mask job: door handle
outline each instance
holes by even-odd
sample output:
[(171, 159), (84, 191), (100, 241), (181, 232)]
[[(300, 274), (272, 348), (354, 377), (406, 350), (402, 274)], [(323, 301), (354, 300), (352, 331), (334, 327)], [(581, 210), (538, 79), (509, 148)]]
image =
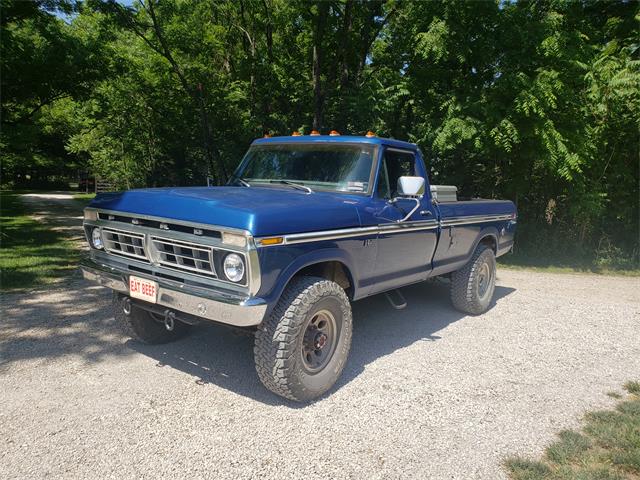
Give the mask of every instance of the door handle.
[(428, 216), (432, 215), (432, 212), (429, 210), (422, 210), (421, 212), (420, 210), (420, 215), (424, 216)]

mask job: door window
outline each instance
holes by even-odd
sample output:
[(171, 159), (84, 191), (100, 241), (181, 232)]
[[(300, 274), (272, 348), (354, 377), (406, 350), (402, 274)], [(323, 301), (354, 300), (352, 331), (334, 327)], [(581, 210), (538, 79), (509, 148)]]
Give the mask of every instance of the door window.
[(389, 199), (397, 197), (397, 186), (398, 178), (402, 176), (417, 176), (415, 156), (412, 152), (403, 152), (395, 150), (385, 150), (381, 164), (377, 190), (377, 194), (379, 198)]

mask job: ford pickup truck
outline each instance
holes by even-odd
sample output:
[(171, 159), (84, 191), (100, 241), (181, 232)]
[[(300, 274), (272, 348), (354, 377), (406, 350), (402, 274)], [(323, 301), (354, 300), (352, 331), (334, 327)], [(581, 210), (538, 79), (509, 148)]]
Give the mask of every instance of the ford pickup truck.
[(403, 308), (403, 298), (397, 288), (437, 276), (449, 278), (453, 307), (475, 316), (489, 309), (495, 289), (496, 259), (513, 248), (517, 212), (511, 201), (472, 199), (458, 202), (450, 189), (430, 186), (423, 157), (416, 144), (372, 136), (313, 135), (266, 138), (254, 141), (227, 185), (215, 187), (158, 188), (99, 194), (84, 211), (84, 230), (91, 249), (81, 265), (84, 277), (114, 290), (114, 315), (133, 338), (146, 343), (163, 343), (182, 337), (196, 322), (216, 322), (249, 331), (254, 335), (254, 355), (257, 374), (264, 385), (276, 394), (296, 401), (308, 401), (329, 391), (341, 373), (349, 355), (352, 333), (351, 302), (385, 292), (395, 308)]

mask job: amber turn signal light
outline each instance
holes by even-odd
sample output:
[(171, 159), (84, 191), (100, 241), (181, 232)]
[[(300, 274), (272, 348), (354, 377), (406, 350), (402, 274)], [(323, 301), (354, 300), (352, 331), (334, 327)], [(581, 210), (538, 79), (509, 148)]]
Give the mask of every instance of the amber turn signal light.
[(283, 243), (283, 237), (272, 237), (268, 238), (264, 238), (260, 240), (260, 244), (264, 246), (280, 244)]

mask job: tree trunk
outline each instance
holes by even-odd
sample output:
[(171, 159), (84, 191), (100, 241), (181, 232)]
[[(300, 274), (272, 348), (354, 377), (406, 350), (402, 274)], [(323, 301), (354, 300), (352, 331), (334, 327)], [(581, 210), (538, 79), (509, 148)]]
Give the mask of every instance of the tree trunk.
[(322, 42), (323, 42), (329, 6), (329, 2), (320, 2), (317, 4), (318, 12), (315, 19), (315, 25), (313, 37), (313, 61), (312, 66), (313, 82), (314, 106), (313, 129), (318, 131), (322, 126), (323, 121), (324, 99), (324, 94), (322, 86)]

